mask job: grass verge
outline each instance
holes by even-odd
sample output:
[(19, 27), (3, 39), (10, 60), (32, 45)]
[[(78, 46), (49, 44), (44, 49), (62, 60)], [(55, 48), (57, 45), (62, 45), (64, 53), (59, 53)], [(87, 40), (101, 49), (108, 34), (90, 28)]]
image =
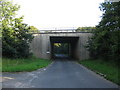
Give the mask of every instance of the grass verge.
[(48, 66), (48, 64), (49, 64), (53, 61), (50, 60), (37, 58), (35, 57), (30, 57), (32, 58), (22, 59), (14, 59), (2, 58), (2, 72), (16, 72), (31, 71), (36, 70), (40, 68), (42, 68)]
[(85, 66), (93, 71), (94, 71), (98, 74), (102, 75), (103, 76), (107, 79), (119, 85), (120, 85), (120, 81), (119, 80), (118, 75), (120, 68), (116, 65), (114, 65), (116, 64), (112, 62), (108, 62), (101, 60), (82, 60), (84, 61), (79, 61), (79, 63)]

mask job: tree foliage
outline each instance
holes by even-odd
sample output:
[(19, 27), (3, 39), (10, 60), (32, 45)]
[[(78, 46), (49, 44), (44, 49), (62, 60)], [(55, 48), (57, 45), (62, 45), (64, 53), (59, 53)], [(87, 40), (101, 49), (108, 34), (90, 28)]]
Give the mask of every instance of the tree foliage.
[(29, 26), (29, 32), (38, 33), (39, 32), (37, 28), (34, 26)]
[(98, 25), (96, 27), (96, 31), (95, 29), (93, 35), (88, 42), (88, 45), (87, 46), (90, 52), (91, 56), (95, 58), (95, 57), (98, 58), (102, 58), (106, 60), (116, 60), (120, 59), (120, 55), (118, 51), (120, 51), (120, 37), (119, 39), (120, 33), (120, 12), (119, 14), (120, 10), (120, 2), (105, 2), (101, 4), (100, 9), (101, 10), (103, 11), (102, 19)]
[(76, 32), (91, 32), (96, 29), (95, 28), (95, 27), (78, 27), (76, 30)]
[(69, 43), (54, 43), (54, 53), (57, 54), (68, 54), (69, 47)]
[(1, 28), (0, 28), (2, 31), (2, 55), (6, 57), (18, 58), (23, 57), (28, 57), (30, 55), (29, 48), (29, 44), (31, 41), (33, 37), (30, 33), (29, 35), (29, 26), (26, 24), (22, 23), (23, 19), (23, 16), (18, 18), (15, 17), (17, 11), (19, 10), (20, 6), (15, 4), (14, 6), (13, 3), (9, 1), (4, 0), (0, 0), (0, 9), (2, 10), (1, 15), (1, 19), (0, 24), (1, 22)]

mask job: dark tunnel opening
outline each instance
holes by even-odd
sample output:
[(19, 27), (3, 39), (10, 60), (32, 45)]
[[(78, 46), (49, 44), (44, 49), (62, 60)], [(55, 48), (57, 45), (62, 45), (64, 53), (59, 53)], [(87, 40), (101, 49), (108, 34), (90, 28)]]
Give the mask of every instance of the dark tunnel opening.
[(77, 48), (79, 37), (66, 37), (62, 36), (56, 37), (58, 36), (52, 36), (51, 38), (50, 36), (51, 48), (51, 58), (54, 59), (66, 59), (73, 60), (77, 60), (78, 58), (76, 52), (77, 54), (77, 49), (79, 48)]

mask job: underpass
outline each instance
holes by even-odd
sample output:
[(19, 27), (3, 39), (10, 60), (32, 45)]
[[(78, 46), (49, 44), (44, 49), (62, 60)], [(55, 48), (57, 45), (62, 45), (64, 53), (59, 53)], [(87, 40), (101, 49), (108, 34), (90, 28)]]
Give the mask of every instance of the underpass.
[[(79, 38), (80, 37), (67, 37), (63, 36), (65, 37), (61, 37), (57, 36), (59, 37), (53, 36), (51, 36), (50, 39), (51, 46), (51, 50), (52, 54), (51, 55), (52, 59), (56, 59), (57, 58), (62, 59), (66, 58), (64, 59), (75, 59), (73, 60), (78, 59), (77, 52), (78, 54), (77, 50), (77, 46)], [(64, 46), (65, 47), (62, 46), (63, 44)]]
[[(89, 58), (89, 52), (85, 46), (87, 43), (89, 37), (91, 37), (92, 33), (88, 32), (48, 32), (46, 33), (36, 33), (32, 34), (34, 35), (34, 38), (31, 44), (30, 43), (31, 48), (31, 52), (37, 57), (47, 59), (53, 59), (57, 57), (55, 56), (60, 56), (60, 54), (62, 54), (64, 56), (65, 54), (70, 58), (74, 59), (75, 60), (84, 60)], [(64, 55), (64, 53), (57, 53), (59, 52), (55, 49), (55, 47), (56, 49), (55, 44), (63, 44), (61, 45), (65, 44), (68, 46), (66, 47), (67, 49)], [(64, 48), (63, 51), (65, 51)]]

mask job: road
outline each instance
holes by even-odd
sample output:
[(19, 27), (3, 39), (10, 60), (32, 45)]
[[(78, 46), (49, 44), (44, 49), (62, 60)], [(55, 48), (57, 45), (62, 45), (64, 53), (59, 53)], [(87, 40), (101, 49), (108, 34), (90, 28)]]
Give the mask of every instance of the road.
[(3, 88), (117, 88), (119, 87), (115, 84), (107, 80), (106, 80), (102, 77), (89, 70), (83, 66), (77, 63), (78, 62), (70, 61), (61, 61), (57, 60), (59, 61), (55, 61), (50, 65), (46, 68), (40, 69), (32, 72), (28, 72), (10, 73), (3, 73)]

